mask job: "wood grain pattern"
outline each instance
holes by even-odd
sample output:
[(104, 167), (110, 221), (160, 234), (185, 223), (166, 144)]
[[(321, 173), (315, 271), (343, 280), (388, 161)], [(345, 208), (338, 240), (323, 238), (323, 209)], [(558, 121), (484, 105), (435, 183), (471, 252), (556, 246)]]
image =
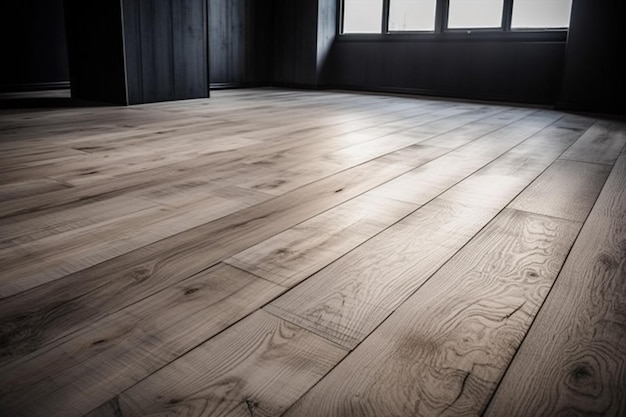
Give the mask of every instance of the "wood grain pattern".
[(476, 238), (431, 278), (364, 342), (288, 412), (286, 416), (364, 417), (369, 416), (458, 416), (479, 415), (557, 275), (580, 226), (576, 223), (508, 210), (499, 216)]
[(362, 195), (302, 223), (229, 258), (225, 262), (281, 285), (291, 287), (326, 266), (417, 209), (418, 206), (392, 200)]
[[(415, 213), (387, 230), (265, 307), (266, 310), (302, 326), (348, 348), (352, 348), (360, 342), (388, 315), (466, 243), (521, 191), (531, 182), (572, 143), (581, 135), (580, 129), (561, 129), (562, 126), (588, 126), (588, 120), (572, 119), (560, 121), (522, 143), (420, 209)], [(536, 145), (548, 142), (541, 156), (535, 157)], [(480, 148), (486, 144), (475, 142)], [(414, 241), (416, 235), (424, 238)]]
[(490, 164), (480, 170), (442, 195), (442, 198), (487, 207), (500, 208), (505, 206), (557, 158), (573, 143), (577, 140), (589, 125), (589, 121), (585, 119), (571, 118), (561, 120), (532, 136)]
[(626, 129), (623, 124), (619, 122), (597, 121), (568, 151), (564, 153), (563, 159), (613, 165), (615, 162), (619, 153), (626, 143)]
[(618, 160), (598, 200), (582, 230), (552, 290), (498, 389), (485, 415), (491, 417), (505, 414), (510, 416), (545, 415), (596, 415), (617, 416), (626, 415), (626, 401), (624, 394), (626, 387), (626, 321), (623, 307), (626, 302), (625, 278), (626, 274), (626, 215), (626, 158), (623, 154)]
[(520, 210), (582, 222), (585, 220), (597, 198), (610, 172), (610, 167), (605, 165), (585, 163), (565, 160), (557, 160), (510, 204), (509, 207)]
[[(278, 416), (312, 386), (346, 354), (345, 350), (309, 332), (262, 311), (258, 311), (212, 340), (197, 348), (112, 400), (113, 404), (104, 404), (103, 409), (116, 410), (114, 416), (166, 415), (205, 416)], [(103, 414), (97, 409), (85, 417)]]
[(436, 199), (416, 212), (327, 267), (273, 302), (264, 309), (312, 331), (347, 348), (353, 348), (360, 342), (401, 303), (498, 213), (496, 209), (478, 208)]
[[(485, 135), (474, 137), (474, 140), (466, 142), (468, 138), (467, 133), (461, 133), (463, 141), (456, 143), (462, 146), (447, 154), (391, 181), (375, 189), (371, 192), (378, 196), (397, 199), (418, 204), (424, 204), (503, 154), (510, 149), (557, 120), (559, 117), (553, 114), (544, 114), (538, 113), (522, 118), (520, 122), (512, 125), (503, 127)], [(451, 131), (424, 142), (436, 144), (442, 141), (444, 145), (448, 142), (448, 138), (456, 138), (459, 133), (457, 128)], [(532, 121), (532, 129), (526, 124)]]
[(0, 220), (0, 248), (4, 249), (12, 246), (16, 246), (58, 234), (94, 225), (115, 222), (118, 218), (156, 207), (157, 204), (146, 199), (123, 196), (101, 201), (95, 201), (78, 207), (25, 219), (19, 217)]
[(63, 402), (63, 416), (81, 416), (128, 388), (138, 381), (205, 341), (261, 306), (286, 289), (226, 265), (221, 264), (91, 324), (86, 328), (54, 343), (43, 352), (28, 356), (0, 369), (3, 376), (0, 386), (0, 409), (13, 416), (49, 416), (55, 414), (59, 403)]
[[(0, 414), (15, 416), (225, 415), (260, 416), (333, 414), (341, 416), (479, 415), (493, 397), (491, 416), (623, 414), (622, 292), (626, 123), (543, 109), (370, 93), (266, 88), (213, 91), (212, 98), (125, 107), (76, 106), (0, 109), (0, 255), (0, 399)], [(544, 307), (545, 297), (583, 220), (587, 221)], [(262, 7), (243, 0), (220, 6), (227, 17), (244, 5), (267, 17)], [(183, 22), (198, 2), (189, 0), (170, 18)], [(607, 174), (620, 150), (621, 158), (607, 183)], [(177, 33), (174, 43), (199, 33)], [(66, 95), (46, 93), (69, 104)]]
[[(91, 320), (113, 312), (213, 265), (218, 262), (336, 205), (346, 201), (415, 167), (410, 162), (389, 164), (383, 157), (321, 180), (286, 194), (217, 220), (205, 224), (67, 276), (5, 299), (0, 307), (0, 315), (4, 324), (3, 331), (2, 360), (7, 361), (14, 357), (36, 349), (51, 341), (83, 327)], [(38, 300), (34, 309), (31, 300)]]
[[(528, 109), (499, 109), (500, 111), (494, 112), (489, 114), (484, 118), (473, 123), (465, 124), (445, 133), (436, 132), (438, 135), (424, 142), (425, 144), (429, 144), (451, 148), (453, 149), (466, 144), (479, 137), (492, 133), (501, 128), (517, 121), (533, 113), (533, 111)], [(423, 127), (419, 126), (413, 130), (419, 131), (423, 131)]]
[[(182, 210), (174, 210), (162, 207), (153, 207), (117, 217), (115, 222), (106, 222), (102, 224), (90, 225), (0, 250), (0, 267), (8, 274), (0, 279), (0, 298), (5, 298), (96, 265), (163, 239), (226, 216), (251, 206), (245, 198), (227, 199), (213, 195), (206, 196), (193, 204), (188, 203)], [(259, 202), (259, 198), (253, 195), (253, 201)]]

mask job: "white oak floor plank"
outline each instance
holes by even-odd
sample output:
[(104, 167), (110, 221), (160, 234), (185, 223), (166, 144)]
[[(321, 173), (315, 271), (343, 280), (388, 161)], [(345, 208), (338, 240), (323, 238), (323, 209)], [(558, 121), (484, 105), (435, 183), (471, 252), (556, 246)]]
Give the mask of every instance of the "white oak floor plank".
[[(348, 348), (352, 348), (359, 343), (415, 290), (446, 262), (501, 210), (548, 167), (570, 145), (580, 136), (580, 132), (559, 128), (570, 122), (564, 121), (543, 130), (419, 209), (414, 213), (318, 273), (265, 307), (270, 312), (302, 326)], [(535, 144), (548, 141), (553, 152), (534, 158)], [(554, 137), (564, 139), (552, 141)]]
[(349, 356), (288, 412), (286, 416), (328, 417), (405, 416), (476, 416), (480, 414), (558, 272), (581, 224), (557, 219), (508, 210), (500, 215), (476, 238), (431, 278)]
[(626, 123), (597, 116), (574, 115), (548, 109), (389, 94), (258, 88), (213, 91), (211, 98), (120, 107), (73, 106), (67, 91), (44, 93), (63, 108), (0, 108), (0, 414), (22, 416), (217, 415), (270, 416), (381, 416), (480, 415), (487, 406), (487, 416), (624, 414), (624, 365), (621, 287), (626, 141)]
[[(211, 266), (220, 261), (369, 190), (414, 168), (414, 163), (388, 163), (383, 157), (332, 176), (233, 214), (117, 257), (84, 270), (13, 295), (0, 303), (0, 316), (7, 326), (0, 326), (5, 343), (0, 350), (2, 360), (9, 361), (26, 351), (32, 351), (56, 339), (85, 326), (91, 320), (116, 311)], [(29, 300), (38, 300), (35, 309)]]
[(563, 159), (612, 165), (614, 164), (620, 151), (626, 145), (626, 126), (622, 122), (601, 120), (596, 122), (592, 128), (587, 131), (562, 157)]
[[(202, 345), (120, 395), (102, 407), (106, 410), (114, 409), (116, 413), (110, 415), (123, 417), (165, 414), (175, 415), (182, 413), (188, 417), (203, 416), (235, 416), (248, 417), (252, 415), (279, 416), (338, 362), (347, 353), (343, 349), (309, 332), (262, 311), (258, 311), (210, 341)], [(101, 410), (95, 410), (91, 415), (102, 415)]]
[(0, 409), (12, 416), (48, 416), (57, 414), (59, 404), (63, 402), (63, 417), (81, 416), (118, 394), (252, 312), (286, 289), (226, 265), (219, 265), (212, 268), (100, 320), (93, 322), (90, 326), (55, 343), (44, 350), (24, 357), (20, 361), (0, 369), (3, 376), (0, 386)]
[(508, 206), (520, 210), (577, 221), (584, 222), (588, 214), (596, 200), (610, 172), (610, 166), (599, 164), (594, 164), (563, 160), (557, 160), (527, 189)]
[(281, 285), (291, 287), (326, 266), (417, 209), (417, 205), (366, 195), (362, 195), (302, 223), (229, 258), (225, 262)]
[(500, 416), (555, 415), (596, 415), (617, 416), (626, 415), (626, 320), (623, 307), (626, 302), (626, 254), (625, 250), (626, 234), (626, 158), (623, 154), (618, 160), (598, 200), (582, 230), (553, 288), (496, 392), (485, 414), (489, 417)]

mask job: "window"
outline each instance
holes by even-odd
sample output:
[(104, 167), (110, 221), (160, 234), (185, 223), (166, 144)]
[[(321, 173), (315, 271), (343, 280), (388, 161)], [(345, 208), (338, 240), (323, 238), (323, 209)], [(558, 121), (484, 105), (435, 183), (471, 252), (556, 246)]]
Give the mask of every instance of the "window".
[(502, 26), (503, 4), (503, 0), (449, 0), (448, 24), (448, 28), (454, 29), (463, 28), (499, 28)]
[(512, 21), (511, 27), (516, 29), (543, 28), (565, 28), (569, 26), (571, 6), (572, 0), (515, 0), (513, 4)]
[[(402, 36), (402, 32), (409, 33), (428, 32), (438, 37), (449, 31), (444, 37), (476, 36), (474, 32), (483, 34), (491, 39), (495, 36), (511, 36), (521, 40), (520, 36), (529, 36), (533, 39), (564, 39), (569, 23), (572, 0), (341, 0), (342, 9), (341, 34), (373, 34), (377, 36), (392, 34)], [(547, 33), (546, 29), (554, 32), (553, 36)]]
[(383, 6), (383, 0), (344, 0), (343, 9), (343, 33), (381, 33)]
[(434, 31), (435, 27), (436, 0), (390, 0), (389, 9), (389, 31)]

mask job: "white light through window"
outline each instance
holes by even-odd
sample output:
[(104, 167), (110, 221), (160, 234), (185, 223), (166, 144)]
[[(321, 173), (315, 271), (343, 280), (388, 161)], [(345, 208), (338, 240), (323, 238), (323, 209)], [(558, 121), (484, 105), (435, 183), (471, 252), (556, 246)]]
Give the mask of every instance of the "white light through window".
[(502, 24), (503, 0), (450, 0), (449, 4), (448, 23), (448, 28), (500, 28)]
[(391, 0), (389, 7), (389, 31), (434, 31), (435, 25), (436, 0)]
[(382, 21), (382, 0), (344, 0), (343, 19), (343, 33), (381, 33)]
[(512, 24), (512, 28), (567, 28), (569, 24), (572, 0), (515, 0), (513, 4)]

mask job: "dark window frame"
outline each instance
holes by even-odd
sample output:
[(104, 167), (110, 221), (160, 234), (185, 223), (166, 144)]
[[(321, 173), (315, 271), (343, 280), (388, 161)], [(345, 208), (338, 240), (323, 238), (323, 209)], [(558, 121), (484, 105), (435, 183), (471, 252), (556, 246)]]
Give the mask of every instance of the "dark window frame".
[(569, 28), (511, 28), (514, 0), (504, 0), (501, 27), (491, 28), (448, 28), (448, 20), (449, 0), (436, 0), (435, 25), (434, 31), (389, 31), (389, 14), (390, 0), (382, 0), (382, 6), (381, 33), (343, 33), (344, 0), (338, 0), (338, 39), (344, 41), (361, 41), (365, 40), (378, 41), (533, 41), (562, 42), (566, 40)]

